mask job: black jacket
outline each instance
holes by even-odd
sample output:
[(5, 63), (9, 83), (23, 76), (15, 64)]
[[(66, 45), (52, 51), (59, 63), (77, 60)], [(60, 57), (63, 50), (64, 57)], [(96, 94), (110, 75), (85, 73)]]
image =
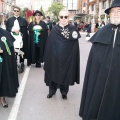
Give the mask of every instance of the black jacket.
[[(63, 28), (59, 26), (59, 24), (52, 29), (52, 30), (49, 36), (48, 37), (46, 45), (45, 54), (45, 62), (44, 66), (45, 74), (45, 81), (46, 85), (50, 85), (52, 81), (61, 85), (74, 85), (75, 82), (79, 84), (79, 49), (78, 38), (80, 38), (80, 35), (75, 27), (69, 24), (62, 29)], [(73, 33), (76, 33), (77, 35), (77, 37), (73, 38)], [(64, 30), (66, 31), (61, 31)]]
[[(119, 95), (120, 87), (120, 25), (118, 26), (116, 26), (109, 24), (100, 29), (90, 40), (93, 43), (89, 56), (86, 71), (83, 88), (81, 103), (79, 116), (80, 115), (83, 119), (84, 120), (120, 120), (120, 93)], [(114, 31), (116, 28), (117, 27), (118, 27), (114, 49), (113, 47)]]

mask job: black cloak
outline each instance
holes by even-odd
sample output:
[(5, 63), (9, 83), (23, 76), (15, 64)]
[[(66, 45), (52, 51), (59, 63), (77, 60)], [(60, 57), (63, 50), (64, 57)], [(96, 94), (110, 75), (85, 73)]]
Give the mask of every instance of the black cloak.
[[(46, 44), (45, 55), (45, 62), (44, 66), (45, 74), (45, 82), (47, 86), (50, 86), (52, 82), (59, 83), (57, 84), (64, 85), (74, 85), (75, 81), (78, 85), (79, 83), (79, 49), (78, 38), (80, 38), (80, 35), (75, 27), (69, 24), (63, 28), (59, 26), (59, 24), (55, 26), (54, 26), (51, 31), (49, 36), (48, 37)], [(75, 36), (73, 35), (77, 35), (77, 37)], [(65, 37), (67, 37), (68, 35), (68, 38), (65, 38)], [(66, 31), (61, 31), (64, 30)], [(74, 33), (76, 34), (73, 34)]]
[[(86, 71), (83, 88), (81, 103), (79, 115), (84, 119), (82, 120), (120, 120), (120, 72), (120, 24), (119, 26), (115, 26), (111, 24), (109, 24), (100, 29), (90, 40), (93, 43), (89, 56)], [(114, 47), (113, 49), (113, 44), (114, 34), (116, 27), (118, 28)]]
[[(35, 47), (39, 47), (40, 49), (39, 48), (40, 52), (39, 50), (40, 58), (40, 62), (43, 62), (43, 59), (45, 47), (47, 36), (47, 26), (45, 22), (44, 21), (40, 21), (40, 23), (39, 24), (35, 24), (32, 22), (30, 23), (28, 28), (29, 32), (29, 37), (28, 42), (29, 40), (28, 47), (28, 64), (27, 62), (28, 66), (32, 64), (35, 64), (36, 60), (36, 56), (35, 55), (36, 51)], [(37, 45), (35, 42), (34, 35), (33, 27), (36, 25), (40, 25), (42, 28), (42, 32), (41, 30), (40, 34), (38, 38), (40, 39)]]
[[(24, 53), (24, 58), (27, 58), (28, 46), (28, 36), (27, 27), (28, 25), (26, 20), (20, 16), (17, 18), (17, 19), (19, 23), (20, 27), (20, 32), (22, 33), (23, 41), (23, 48), (21, 49), (25, 54)], [(12, 17), (8, 19), (6, 23), (6, 30), (10, 32), (11, 32), (11, 30), (14, 24), (14, 22), (16, 19), (16, 17)]]
[[(1, 58), (2, 56), (3, 61), (1, 65), (0, 66), (1, 77), (0, 80), (1, 78), (0, 89), (0, 96), (15, 97), (17, 92), (18, 92), (18, 89), (19, 85), (18, 80), (17, 65), (15, 57), (14, 49), (13, 45), (14, 39), (9, 32), (6, 31), (1, 28), (0, 29), (0, 46), (3, 51), (3, 53), (0, 53)], [(1, 41), (1, 37), (4, 37), (2, 36), (6, 37), (7, 43), (10, 49), (11, 53), (11, 55), (9, 55), (6, 49), (5, 44)]]

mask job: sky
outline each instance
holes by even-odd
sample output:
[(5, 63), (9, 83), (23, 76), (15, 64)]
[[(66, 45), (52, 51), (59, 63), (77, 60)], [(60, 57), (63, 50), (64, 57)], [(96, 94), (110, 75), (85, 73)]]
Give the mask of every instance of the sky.
[(30, 4), (30, 0), (22, 0), (22, 3), (21, 0), (16, 0), (16, 3), (19, 4), (23, 4), (24, 6), (28, 6)]

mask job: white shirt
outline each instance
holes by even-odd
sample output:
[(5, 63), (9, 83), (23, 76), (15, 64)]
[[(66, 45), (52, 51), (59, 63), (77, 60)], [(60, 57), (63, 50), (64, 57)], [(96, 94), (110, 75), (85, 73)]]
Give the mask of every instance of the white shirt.
[(12, 28), (12, 31), (19, 30), (20, 30), (20, 26), (18, 20), (17, 19), (19, 16), (13, 16), (16, 17), (16, 20), (15, 19), (14, 24)]

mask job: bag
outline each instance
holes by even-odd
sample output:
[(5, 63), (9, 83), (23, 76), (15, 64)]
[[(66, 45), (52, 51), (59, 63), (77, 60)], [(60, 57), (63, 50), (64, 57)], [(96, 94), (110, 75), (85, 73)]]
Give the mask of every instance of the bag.
[(22, 34), (20, 32), (18, 35), (14, 35), (11, 31), (11, 35), (15, 38), (14, 44), (14, 48), (22, 48), (23, 46)]

